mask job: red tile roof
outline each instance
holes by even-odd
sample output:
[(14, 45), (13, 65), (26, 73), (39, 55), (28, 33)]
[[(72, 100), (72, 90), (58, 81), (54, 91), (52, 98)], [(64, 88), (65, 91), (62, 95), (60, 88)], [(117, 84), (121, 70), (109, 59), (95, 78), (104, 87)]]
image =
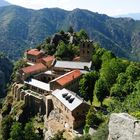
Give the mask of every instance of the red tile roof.
[(22, 69), (23, 72), (27, 74), (30, 73), (35, 72), (41, 70), (45, 69), (44, 70), (46, 69), (46, 66), (41, 63), (39, 63), (37, 64), (23, 68)]
[(33, 49), (26, 51), (27, 54), (37, 56), (41, 54), (42, 54), (42, 52), (36, 49)]
[(54, 60), (54, 56), (48, 56), (41, 59), (45, 62), (49, 62)]
[(74, 70), (70, 72), (69, 72), (64, 75), (57, 78), (56, 81), (58, 83), (63, 86), (69, 83), (77, 78), (81, 76), (81, 74), (80, 70)]

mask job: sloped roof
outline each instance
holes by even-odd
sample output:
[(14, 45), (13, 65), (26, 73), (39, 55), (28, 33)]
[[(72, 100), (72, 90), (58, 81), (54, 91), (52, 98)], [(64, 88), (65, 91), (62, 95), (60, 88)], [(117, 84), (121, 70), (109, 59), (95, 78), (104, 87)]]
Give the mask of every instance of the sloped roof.
[(30, 55), (37, 56), (41, 54), (42, 54), (42, 52), (36, 49), (32, 49), (25, 52)]
[(39, 88), (46, 91), (50, 91), (50, 84), (42, 82), (38, 80), (32, 78), (26, 81), (23, 82), (25, 83), (35, 87)]
[(58, 59), (54, 65), (54, 68), (60, 68), (71, 69), (75, 69), (84, 70), (86, 66), (89, 70), (90, 68), (91, 70), (92, 62), (81, 62), (67, 61), (60, 61)]
[(80, 70), (74, 70), (72, 71), (67, 73), (51, 81), (51, 82), (55, 81), (62, 86), (63, 86), (69, 83), (77, 78), (81, 76), (81, 74)]
[[(54, 96), (62, 103), (71, 111), (72, 111), (80, 105), (81, 105), (83, 101), (82, 97), (81, 99), (78, 95), (75, 94), (77, 93), (75, 93), (64, 88), (65, 89), (59, 90), (61, 89), (56, 89), (56, 90), (52, 92), (53, 97)], [(71, 102), (69, 102), (69, 99), (73, 99), (73, 101)], [(70, 97), (68, 100), (67, 97)]]
[(54, 60), (54, 56), (48, 56), (41, 59), (44, 60), (42, 61), (49, 62)]
[(31, 66), (25, 67), (21, 69), (23, 72), (27, 74), (28, 73), (36, 72), (37, 71), (41, 70), (46, 69), (46, 66), (45, 65), (41, 63), (37, 63), (37, 64)]

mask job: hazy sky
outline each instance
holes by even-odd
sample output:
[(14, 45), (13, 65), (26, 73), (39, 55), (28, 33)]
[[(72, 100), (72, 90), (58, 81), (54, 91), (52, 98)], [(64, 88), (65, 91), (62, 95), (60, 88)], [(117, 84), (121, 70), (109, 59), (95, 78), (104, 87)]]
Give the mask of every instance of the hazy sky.
[(35, 9), (47, 8), (58, 7), (63, 9), (70, 10), (77, 8), (86, 9), (90, 10), (94, 12), (103, 13), (111, 16), (113, 15), (117, 15), (131, 13), (135, 13), (139, 12), (140, 14), (140, 0), (5, 0), (13, 4), (19, 5), (25, 7)]

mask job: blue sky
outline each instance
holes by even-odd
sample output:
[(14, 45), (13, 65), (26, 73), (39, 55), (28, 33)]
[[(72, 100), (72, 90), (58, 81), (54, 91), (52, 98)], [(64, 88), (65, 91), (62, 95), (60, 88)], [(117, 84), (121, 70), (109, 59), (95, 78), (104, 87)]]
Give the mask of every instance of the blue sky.
[(5, 0), (13, 4), (19, 5), (28, 8), (37, 9), (48, 8), (57, 7), (68, 10), (71, 10), (76, 8), (87, 9), (94, 12), (103, 13), (108, 15), (111, 16), (126, 14), (131, 13), (140, 13), (140, 0)]

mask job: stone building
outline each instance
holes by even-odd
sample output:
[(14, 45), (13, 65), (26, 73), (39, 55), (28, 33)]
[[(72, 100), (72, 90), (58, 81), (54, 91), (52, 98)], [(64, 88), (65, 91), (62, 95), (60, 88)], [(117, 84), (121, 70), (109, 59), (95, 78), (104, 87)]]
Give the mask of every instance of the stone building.
[(37, 63), (39, 59), (41, 59), (44, 55), (44, 53), (43, 52), (36, 49), (30, 49), (32, 50), (27, 50), (24, 54), (25, 60), (29, 61), (30, 62)]
[(19, 73), (20, 75), (22, 80), (24, 81), (25, 80), (29, 77), (35, 74), (37, 74), (43, 72), (47, 70), (47, 68), (44, 64), (40, 63), (38, 63), (36, 64), (31, 66), (25, 67), (20, 70), (19, 69)]
[(23, 100), (25, 101), (25, 105), (27, 108), (28, 112), (31, 112), (33, 114), (41, 113), (39, 114), (44, 115), (46, 114), (46, 112), (45, 97), (41, 95), (36, 92), (34, 92), (30, 90), (23, 90), (21, 95), (24, 95), (24, 99)]
[(85, 123), (85, 119), (86, 115), (85, 115), (89, 108), (89, 105), (81, 98), (75, 93), (71, 91), (64, 88), (65, 89), (59, 90), (61, 89), (56, 89), (56, 90), (52, 92), (52, 96), (54, 107), (54, 109), (58, 111), (60, 115), (59, 119), (57, 120), (61, 123), (66, 127), (66, 126), (70, 129), (75, 129), (79, 127)]
[(48, 83), (43, 82), (32, 78), (31, 79), (24, 81), (24, 84), (28, 90), (29, 88), (30, 90), (38, 93), (42, 95), (49, 95), (51, 93), (50, 84)]
[(60, 76), (57, 78), (51, 81), (50, 82), (50, 86), (51, 90), (66, 88), (73, 91), (76, 91), (78, 86), (79, 86), (79, 81), (82, 75), (80, 71), (81, 70), (74, 70), (69, 72), (68, 72), (65, 74), (61, 76)]
[(83, 62), (87, 62), (91, 61), (92, 57), (93, 47), (93, 42), (89, 40), (83, 40), (85, 41), (81, 41), (80, 48), (80, 61)]
[(48, 57), (43, 57), (41, 60), (41, 62), (45, 65), (46, 65), (47, 68), (50, 68), (52, 66), (53, 62), (54, 60), (55, 62), (55, 57), (53, 56), (46, 56)]
[(53, 65), (52, 70), (59, 74), (61, 74), (61, 75), (69, 71), (74, 70), (79, 70), (83, 73), (85, 73), (89, 72), (92, 68), (92, 61), (88, 62), (84, 62), (72, 61), (62, 61), (56, 60)]

